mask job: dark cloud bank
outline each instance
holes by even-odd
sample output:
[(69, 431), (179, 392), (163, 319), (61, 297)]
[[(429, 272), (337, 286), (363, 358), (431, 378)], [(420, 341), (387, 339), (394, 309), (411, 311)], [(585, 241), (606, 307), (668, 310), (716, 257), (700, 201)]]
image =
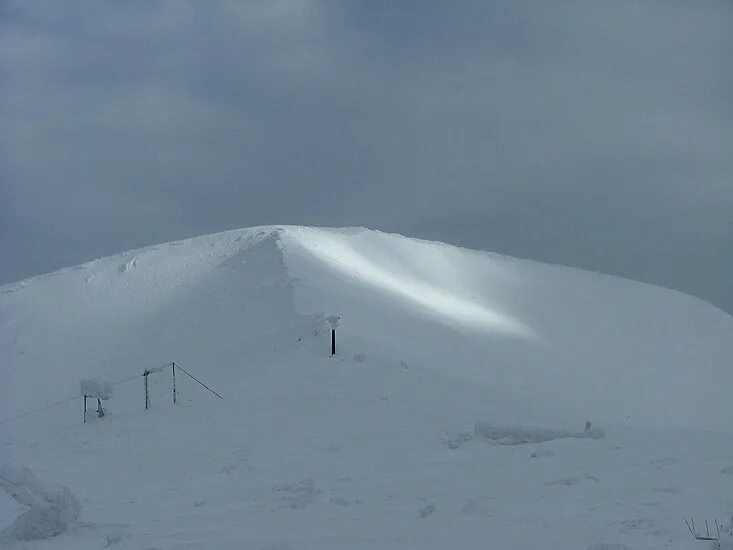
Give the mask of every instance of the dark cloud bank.
[(733, 4), (727, 1), (623, 0), (618, 1), (302, 2), (2, 2), (0, 6), (0, 282), (6, 282), (145, 244), (257, 224), (360, 225), (631, 277), (692, 293), (733, 313)]

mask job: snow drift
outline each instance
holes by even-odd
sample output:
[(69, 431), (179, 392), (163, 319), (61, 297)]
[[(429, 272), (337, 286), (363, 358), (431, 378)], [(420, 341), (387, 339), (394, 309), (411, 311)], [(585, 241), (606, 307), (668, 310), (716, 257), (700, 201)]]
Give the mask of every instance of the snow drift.
[(6, 464), (0, 467), (0, 486), (18, 503), (30, 508), (20, 515), (0, 533), (0, 539), (11, 540), (27, 540), (42, 539), (55, 536), (65, 531), (69, 524), (78, 518), (81, 510), (80, 504), (68, 488), (51, 484), (37, 478), (29, 468)]
[(480, 422), (475, 425), (474, 436), (485, 439), (500, 445), (515, 445), (547, 442), (552, 440), (573, 438), (578, 439), (602, 439), (605, 435), (603, 430), (596, 428), (590, 428), (580, 431), (549, 429), (535, 427), (513, 426), (495, 426), (484, 422)]

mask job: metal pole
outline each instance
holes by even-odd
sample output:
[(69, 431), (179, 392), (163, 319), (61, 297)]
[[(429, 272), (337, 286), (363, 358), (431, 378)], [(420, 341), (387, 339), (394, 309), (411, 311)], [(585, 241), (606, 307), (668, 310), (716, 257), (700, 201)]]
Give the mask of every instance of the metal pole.
[(172, 367), (173, 387), (173, 403), (175, 406), (176, 402), (176, 371), (175, 362), (172, 362)]
[(88, 396), (84, 395), (84, 417), (83, 422), (86, 423), (87, 404), (87, 397)]
[(332, 329), (331, 333), (332, 338), (331, 339), (331, 356), (335, 355), (336, 351), (336, 336), (335, 329)]
[(149, 371), (146, 370), (143, 375), (144, 376), (145, 396), (145, 409), (148, 410), (149, 408), (149, 400), (148, 383), (148, 379)]

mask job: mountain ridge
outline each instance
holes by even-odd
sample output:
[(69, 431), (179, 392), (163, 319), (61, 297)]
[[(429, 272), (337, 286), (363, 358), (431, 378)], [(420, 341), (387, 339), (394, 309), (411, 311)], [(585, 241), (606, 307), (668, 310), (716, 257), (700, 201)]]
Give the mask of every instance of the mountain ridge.
[(278, 236), (289, 231), (300, 229), (310, 229), (333, 230), (352, 232), (366, 232), (408, 240), (414, 242), (442, 246), (499, 258), (505, 261), (561, 269), (610, 278), (677, 294), (696, 301), (720, 311), (724, 315), (733, 319), (732, 315), (704, 298), (673, 288), (628, 277), (560, 263), (547, 262), (528, 258), (504, 254), (489, 250), (475, 249), (465, 246), (438, 241), (360, 226), (337, 227), (333, 226), (313, 226), (282, 224), (266, 224), (263, 225), (230, 229), (146, 245), (87, 260), (78, 264), (63, 266), (48, 272), (34, 275), (18, 280), (0, 284), (0, 293), (11, 291), (37, 280), (57, 276), (70, 270), (78, 270), (93, 265), (97, 262), (134, 255), (166, 245), (181, 245), (202, 239), (225, 236), (229, 234), (268, 231)]

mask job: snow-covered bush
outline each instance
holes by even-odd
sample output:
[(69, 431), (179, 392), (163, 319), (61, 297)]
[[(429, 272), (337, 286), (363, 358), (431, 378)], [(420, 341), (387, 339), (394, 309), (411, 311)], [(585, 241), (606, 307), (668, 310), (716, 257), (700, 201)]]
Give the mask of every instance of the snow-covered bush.
[(4, 529), (0, 535), (1, 539), (31, 540), (47, 538), (57, 535), (65, 531), (69, 524), (79, 517), (81, 509), (80, 504), (68, 488), (51, 484), (37, 478), (29, 468), (7, 464), (0, 467), (0, 486), (18, 503), (29, 507), (30, 509), (16, 518), (11, 524)]

